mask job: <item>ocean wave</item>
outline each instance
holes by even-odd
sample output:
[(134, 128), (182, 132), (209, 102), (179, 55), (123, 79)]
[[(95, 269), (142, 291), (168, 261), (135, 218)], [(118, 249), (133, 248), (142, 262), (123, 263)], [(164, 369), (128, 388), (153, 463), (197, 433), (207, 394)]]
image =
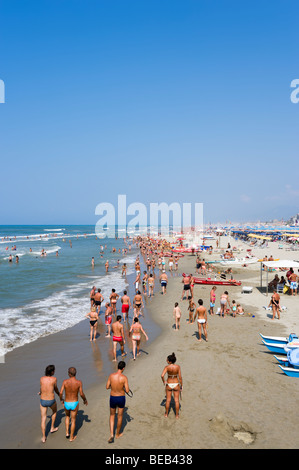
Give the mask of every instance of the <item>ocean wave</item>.
[[(39, 251), (33, 251), (25, 250), (23, 247), (22, 249), (18, 249), (15, 251), (9, 252), (9, 256), (7, 251), (4, 253), (0, 253), (0, 260), (8, 260), (10, 255), (14, 258), (15, 256), (22, 257), (27, 255), (32, 256), (41, 256), (42, 251), (42, 247)], [(53, 246), (48, 248), (44, 250), (47, 255), (50, 254), (54, 253), (62, 249), (61, 248), (61, 247), (57, 245), (58, 246)]]
[(90, 309), (89, 293), (93, 285), (100, 289), (104, 299), (108, 302), (112, 287), (120, 294), (127, 286), (127, 282), (120, 272), (113, 272), (102, 276), (91, 276), (89, 282), (81, 282), (75, 285), (69, 286), (60, 292), (56, 292), (40, 300), (33, 301), (28, 304), (18, 308), (10, 308), (0, 309), (0, 356), (5, 354), (14, 349), (36, 340), (42, 337), (67, 329), (84, 320), (84, 317)]

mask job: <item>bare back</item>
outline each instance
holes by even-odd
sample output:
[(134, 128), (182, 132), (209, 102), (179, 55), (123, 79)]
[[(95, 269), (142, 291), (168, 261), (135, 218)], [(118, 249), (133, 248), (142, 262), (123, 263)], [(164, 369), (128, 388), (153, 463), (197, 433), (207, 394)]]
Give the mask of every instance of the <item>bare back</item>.
[(57, 381), (56, 377), (44, 376), (40, 378), (40, 395), (41, 399), (46, 400), (52, 400), (54, 397), (54, 392), (56, 388), (57, 390)]
[(69, 378), (71, 379), (66, 379), (63, 383), (62, 388), (64, 389), (65, 393), (65, 401), (70, 402), (77, 401), (78, 399), (78, 395), (82, 390), (82, 383), (81, 381), (76, 379), (77, 378)]

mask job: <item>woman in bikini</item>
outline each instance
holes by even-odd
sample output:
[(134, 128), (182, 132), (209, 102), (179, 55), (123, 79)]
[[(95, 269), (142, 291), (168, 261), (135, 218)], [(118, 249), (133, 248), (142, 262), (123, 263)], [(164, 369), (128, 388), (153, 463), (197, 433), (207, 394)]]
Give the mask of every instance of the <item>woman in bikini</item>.
[(281, 308), (280, 303), (280, 297), (278, 293), (276, 292), (272, 295), (271, 300), (269, 306), (271, 306), (273, 315), (272, 316), (272, 320), (275, 319), (277, 312), (277, 316), (279, 320), (280, 318), (280, 312)]
[(137, 317), (137, 319), (140, 313), (141, 315), (141, 306), (142, 308), (144, 307), (142, 297), (140, 291), (138, 290), (134, 298), (134, 302), (133, 300), (134, 306), (134, 317)]
[(91, 310), (85, 317), (90, 319), (90, 341), (95, 341), (96, 337), (97, 323), (98, 318), (98, 314), (94, 305), (91, 309)]
[(137, 317), (135, 317), (132, 325), (129, 332), (129, 336), (132, 332), (132, 336), (133, 356), (134, 361), (136, 358), (136, 350), (137, 352), (137, 356), (141, 355), (139, 349), (140, 347), (141, 333), (143, 333), (147, 341), (148, 337), (142, 327)]
[[(180, 391), (182, 390), (183, 386), (181, 371), (180, 366), (176, 364), (176, 357), (174, 353), (173, 353), (167, 357), (167, 365), (163, 370), (161, 377), (163, 383), (166, 387), (166, 395), (165, 412), (164, 416), (168, 417), (169, 410), (171, 398), (173, 392), (175, 403), (175, 407), (176, 419), (180, 418), (179, 417), (179, 405), (180, 407), (179, 401)], [(165, 377), (166, 373), (168, 374), (167, 381), (163, 378)]]
[(189, 302), (188, 310), (189, 312), (189, 320), (186, 322), (190, 323), (193, 323), (193, 316), (195, 309), (196, 305), (193, 299), (190, 299)]
[(226, 291), (221, 295), (220, 300), (220, 316), (226, 317), (225, 316), (227, 303), (230, 306), (228, 295), (228, 292)]

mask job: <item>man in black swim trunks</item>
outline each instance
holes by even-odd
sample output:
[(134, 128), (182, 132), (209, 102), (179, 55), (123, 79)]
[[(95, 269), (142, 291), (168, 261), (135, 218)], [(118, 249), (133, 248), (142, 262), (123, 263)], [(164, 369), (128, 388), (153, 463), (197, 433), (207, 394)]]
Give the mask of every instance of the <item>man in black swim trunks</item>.
[(94, 303), (96, 307), (96, 310), (99, 315), (100, 312), (101, 304), (104, 299), (104, 298), (101, 293), (101, 289), (98, 289), (98, 292), (95, 293), (94, 298)]
[(190, 293), (190, 297), (191, 295), (191, 291), (190, 287), (191, 277), (190, 275), (187, 275), (183, 277), (182, 283), (184, 284), (181, 300), (183, 300), (185, 295), (188, 297), (187, 294), (188, 290)]
[(119, 438), (123, 435), (120, 431), (122, 423), (125, 404), (125, 392), (129, 394), (129, 386), (127, 377), (123, 373), (126, 365), (124, 361), (120, 361), (118, 364), (118, 369), (116, 373), (112, 373), (109, 377), (106, 385), (106, 389), (111, 389), (110, 396), (110, 437), (107, 443), (112, 443), (114, 440), (114, 425), (116, 412), (116, 408), (118, 408), (118, 412), (117, 425), (116, 431), (115, 438)]

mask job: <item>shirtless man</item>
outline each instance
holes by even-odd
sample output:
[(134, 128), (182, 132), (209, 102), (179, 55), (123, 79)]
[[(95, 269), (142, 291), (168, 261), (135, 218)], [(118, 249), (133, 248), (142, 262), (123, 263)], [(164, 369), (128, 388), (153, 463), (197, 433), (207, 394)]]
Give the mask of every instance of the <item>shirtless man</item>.
[(160, 276), (160, 281), (162, 290), (162, 294), (165, 295), (166, 293), (167, 283), (168, 281), (168, 277), (165, 271), (163, 270), (161, 275)]
[(96, 311), (99, 315), (100, 314), (101, 304), (104, 299), (104, 298), (101, 293), (101, 289), (98, 289), (98, 292), (95, 293), (94, 298), (94, 303), (96, 307)]
[(183, 285), (183, 288), (181, 300), (183, 300), (186, 293), (186, 296), (188, 291), (190, 292), (190, 295), (192, 298), (190, 284), (191, 280), (191, 276), (189, 275), (185, 275), (187, 276), (184, 276), (182, 281)]
[(117, 301), (119, 297), (119, 296), (115, 291), (115, 289), (112, 289), (112, 292), (110, 296), (110, 303), (113, 310), (113, 312), (116, 316), (116, 307)]
[(170, 256), (168, 262), (169, 260), (169, 271), (172, 272), (173, 268), (173, 264), (174, 260), (173, 256)]
[(115, 437), (116, 438), (122, 437), (123, 433), (120, 433), (122, 423), (125, 404), (125, 392), (129, 393), (129, 386), (127, 377), (123, 373), (126, 365), (124, 361), (120, 361), (118, 364), (118, 369), (116, 373), (112, 373), (109, 377), (106, 386), (106, 390), (111, 389), (110, 396), (110, 416), (109, 420), (110, 432), (110, 437), (108, 443), (114, 442), (114, 425), (116, 412), (116, 408), (118, 408), (118, 412), (117, 425)]
[(108, 272), (109, 268), (109, 261), (107, 260), (105, 264), (106, 274)]
[(298, 284), (298, 276), (293, 272), (292, 272), (289, 277), (290, 286), (291, 294), (292, 295), (296, 296), (297, 292)]
[(112, 331), (113, 335), (113, 355), (114, 357), (113, 362), (116, 362), (116, 352), (117, 344), (119, 344), (121, 349), (121, 355), (124, 356), (126, 355), (126, 351), (125, 353), (124, 348), (125, 341), (123, 325), (121, 323), (122, 318), (121, 315), (118, 315), (116, 320), (111, 326)]
[(40, 399), (41, 422), (42, 438), (43, 444), (46, 440), (46, 436), (45, 432), (46, 428), (47, 408), (50, 407), (52, 411), (51, 427), (50, 432), (52, 433), (57, 431), (58, 427), (55, 428), (55, 421), (57, 413), (57, 405), (54, 396), (54, 391), (59, 397), (59, 391), (57, 385), (57, 380), (54, 376), (55, 370), (55, 365), (50, 365), (46, 367), (45, 376), (40, 378), (40, 393), (39, 391)]
[[(65, 423), (66, 429), (66, 438), (70, 438), (70, 442), (74, 441), (77, 436), (74, 436), (76, 423), (76, 419), (79, 408), (78, 394), (80, 394), (84, 404), (88, 405), (86, 397), (83, 391), (82, 381), (76, 379), (76, 370), (74, 367), (70, 367), (68, 370), (69, 379), (64, 380), (60, 392), (60, 399), (64, 404), (65, 411), (66, 415)], [(71, 421), (71, 429), (69, 435), (69, 431), (70, 419)], [(63, 399), (63, 394), (65, 391), (65, 399)]]
[(198, 331), (199, 337), (198, 341), (202, 341), (202, 327), (205, 336), (205, 340), (208, 341), (207, 336), (207, 311), (205, 307), (203, 305), (203, 301), (204, 300), (200, 299), (198, 301), (199, 307), (196, 309), (193, 321), (195, 321), (197, 315), (198, 319), (197, 318), (198, 326)]
[(127, 292), (125, 289), (124, 294), (121, 298), (122, 307), (123, 319), (125, 322), (128, 318), (128, 314), (130, 306), (131, 308), (131, 303), (130, 298), (127, 294)]
[(141, 307), (144, 308), (144, 306), (142, 296), (139, 290), (138, 290), (133, 300), (134, 308), (134, 317), (137, 317), (137, 319), (140, 313), (141, 315)]

